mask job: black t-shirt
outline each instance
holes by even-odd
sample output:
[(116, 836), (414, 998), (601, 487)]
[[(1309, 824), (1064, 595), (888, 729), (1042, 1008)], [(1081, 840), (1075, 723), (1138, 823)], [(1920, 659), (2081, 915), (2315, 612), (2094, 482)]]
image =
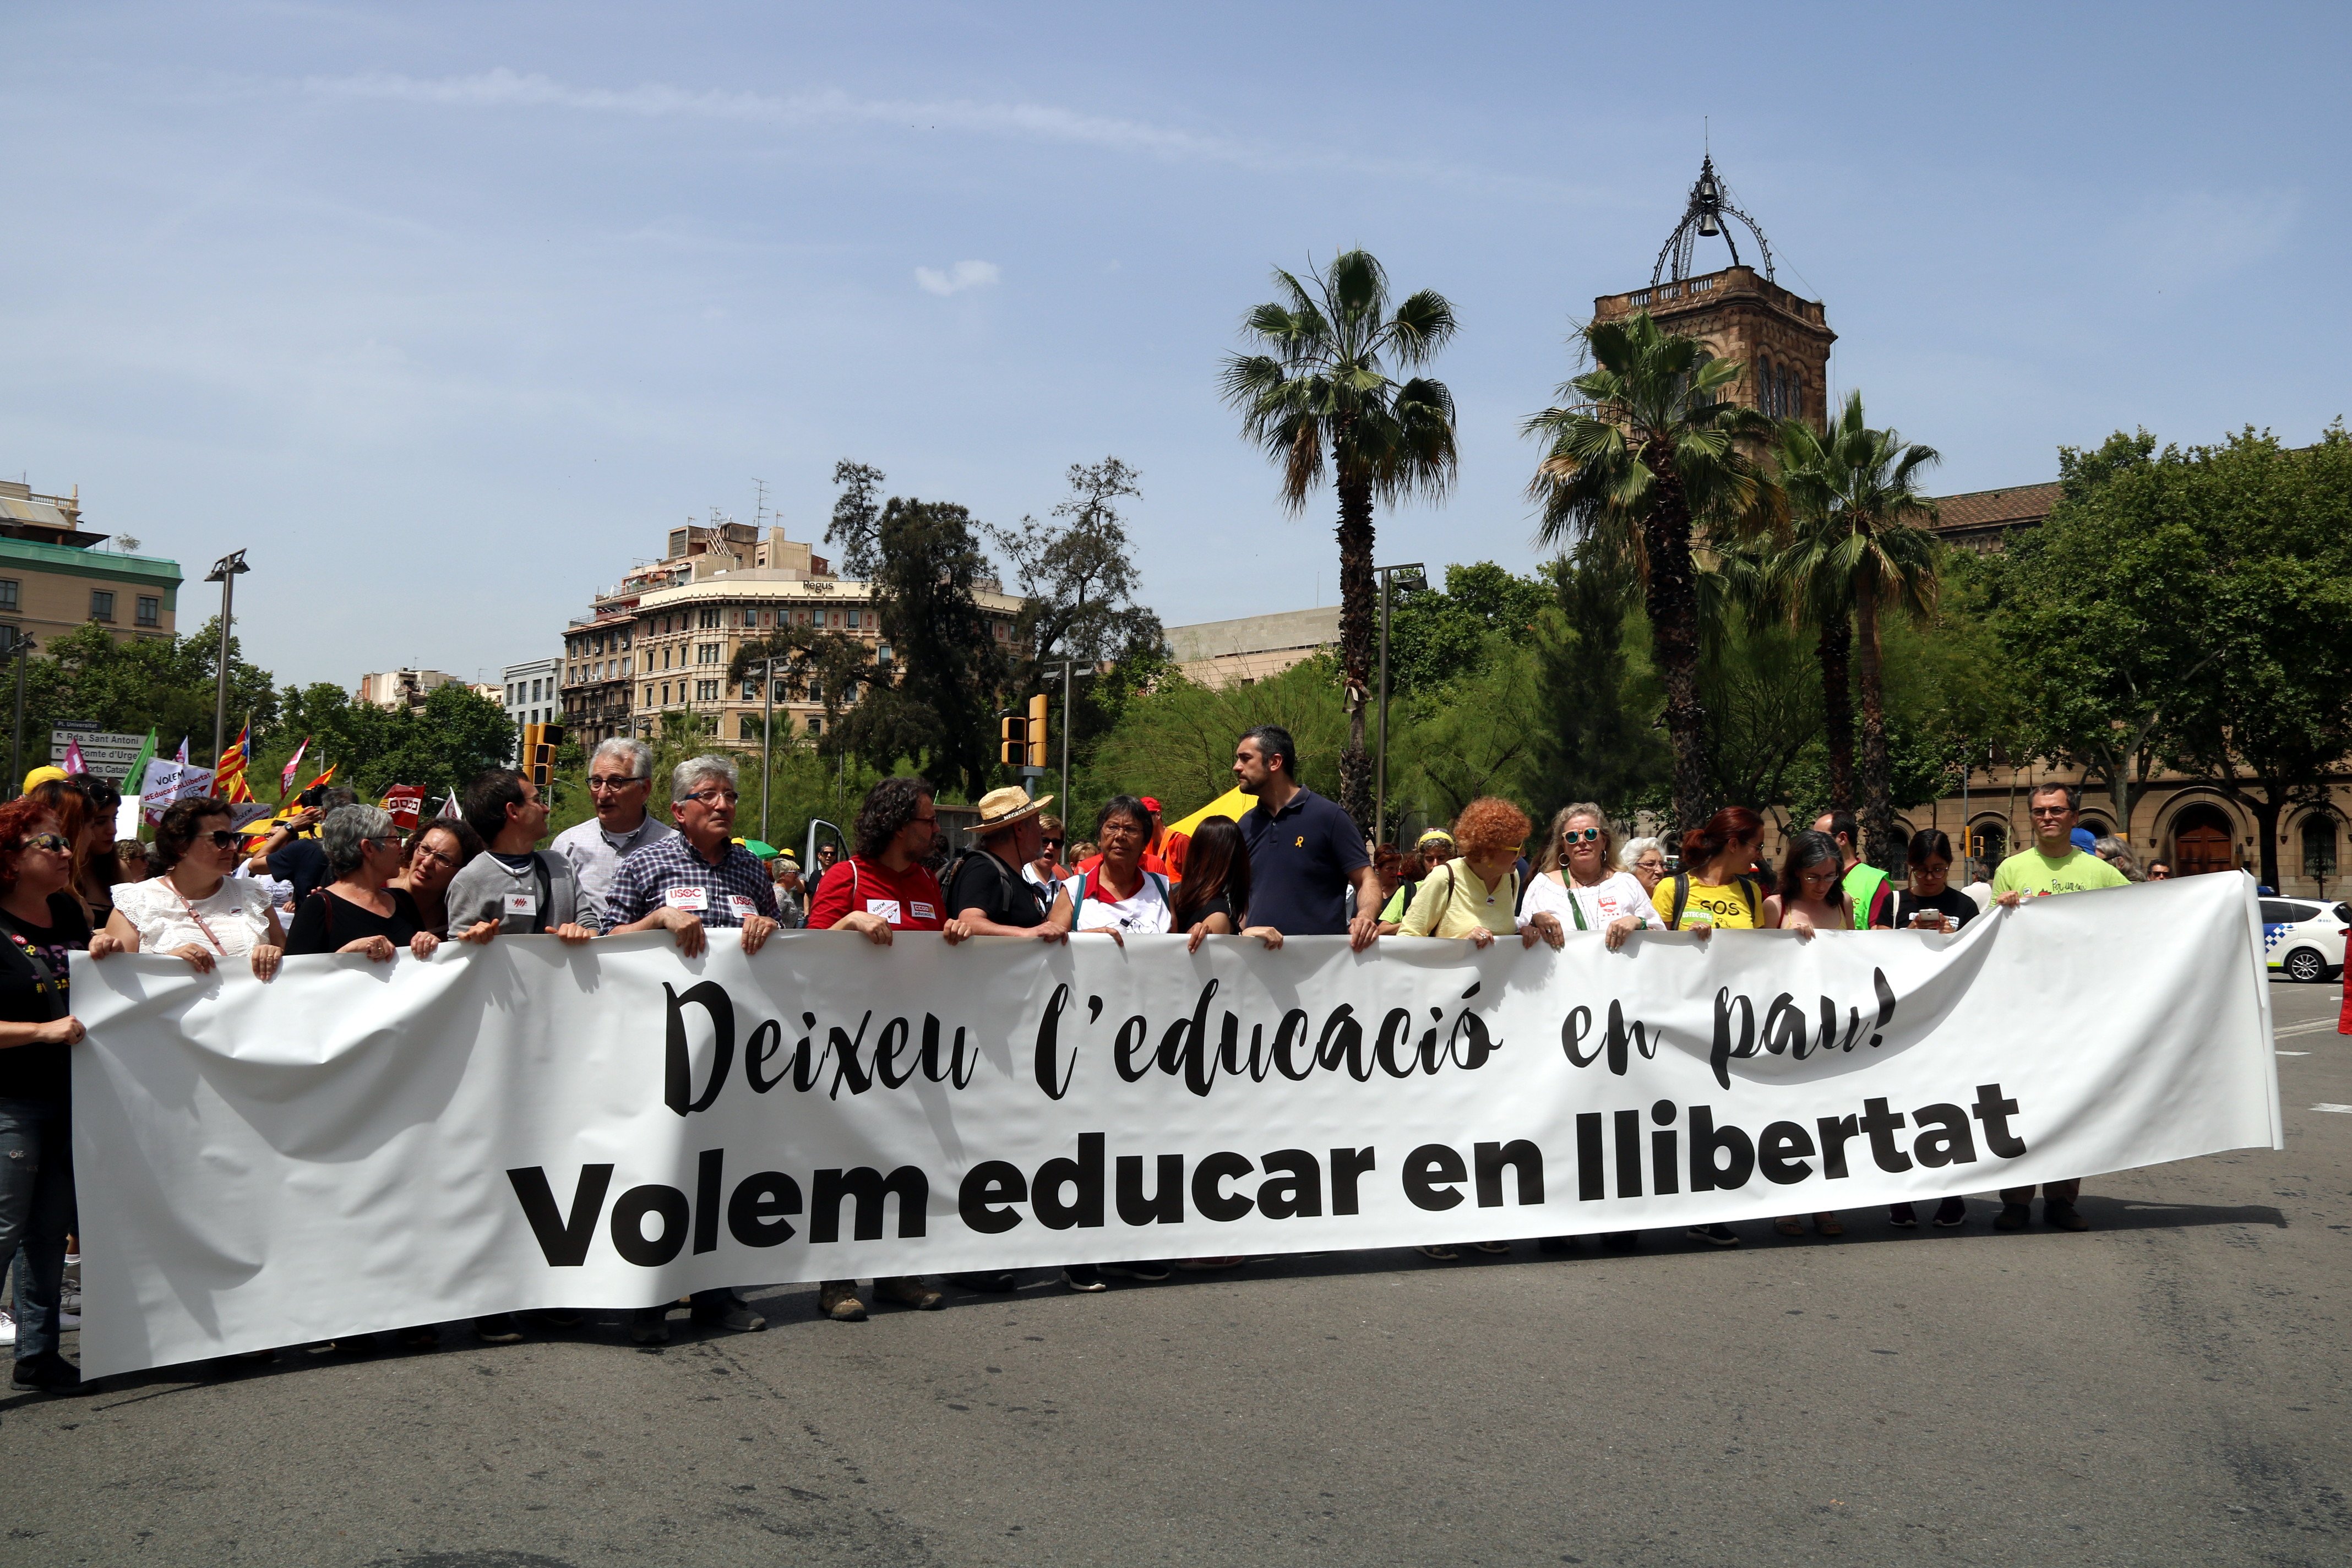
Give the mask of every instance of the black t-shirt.
[(1915, 912), (1932, 908), (1950, 917), (1956, 927), (1963, 927), (1981, 912), (1971, 897), (1948, 884), (1942, 892), (1931, 899), (1923, 899), (1906, 889), (1897, 893), (1895, 901), (1894, 926), (1896, 930), (1909, 929)]
[(957, 869), (948, 892), (947, 918), (957, 918), (965, 909), (978, 909), (992, 923), (1030, 930), (1044, 923), (1050, 910), (1040, 901), (1045, 893), (1022, 877), (1017, 869), (1009, 868), (992, 853), (982, 848), (967, 856)]
[(267, 864), (271, 877), (291, 883), (293, 903), (299, 909), (307, 902), (312, 891), (333, 879), (322, 845), (315, 838), (294, 838), (269, 854)]
[(1195, 906), (1185, 909), (1177, 918), (1173, 929), (1180, 933), (1187, 933), (1214, 915), (1223, 914), (1227, 918), (1234, 931), (1238, 932), (1242, 927), (1242, 917), (1234, 910), (1225, 891), (1222, 889)]
[(379, 915), (342, 898), (323, 887), (300, 902), (285, 950), (290, 954), (335, 953), (350, 942), (381, 934), (403, 947), (423, 929), (422, 917), (408, 890), (389, 889), (394, 909), (389, 917)]
[[(7, 939), (0, 946), (0, 1019), (18, 1023), (43, 1023), (70, 1012), (68, 953), (88, 949), (91, 932), (79, 905), (69, 894), (57, 893), (48, 899), (49, 925), (38, 925), (0, 912), (0, 930)], [(70, 1095), (69, 1046), (59, 1043), (0, 1048), (0, 1098), (62, 1100)]]
[(1362, 835), (1349, 816), (1335, 803), (1302, 787), (1278, 815), (1270, 814), (1262, 802), (1242, 816), (1239, 825), (1250, 858), (1251, 903), (1248, 914), (1255, 923), (1277, 929), (1286, 935), (1346, 935), (1348, 929), (1347, 898), (1355, 872), (1370, 863)]

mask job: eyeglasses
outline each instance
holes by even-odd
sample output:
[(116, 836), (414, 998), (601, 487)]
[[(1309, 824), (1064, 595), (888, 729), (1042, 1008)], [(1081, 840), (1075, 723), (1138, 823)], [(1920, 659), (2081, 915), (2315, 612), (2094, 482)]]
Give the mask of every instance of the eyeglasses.
[(2073, 807), (2029, 807), (2029, 816), (2035, 817), (2059, 817), (2071, 815)]
[(51, 831), (30, 836), (22, 841), (22, 847), (45, 850), (55, 853), (66, 853), (71, 850), (71, 842), (62, 835)]
[(434, 849), (419, 846), (412, 858), (415, 861), (454, 866), (458, 863), (456, 857)]
[(682, 798), (694, 800), (709, 805), (727, 805), (731, 806), (740, 800), (740, 792), (730, 790), (710, 790), (693, 792)]
[(2173, 873), (2168, 869), (2162, 868), (2151, 869), (2147, 874), (2148, 879), (2170, 879)]
[(1602, 830), (1597, 827), (1589, 827), (1582, 830), (1570, 829), (1564, 830), (1561, 835), (1561, 843), (1566, 844), (1573, 844), (1580, 842), (1589, 842), (1599, 839), (1601, 836)]
[(646, 776), (606, 777), (592, 775), (587, 782), (588, 787), (592, 792), (604, 791), (621, 791), (634, 784), (648, 782)]

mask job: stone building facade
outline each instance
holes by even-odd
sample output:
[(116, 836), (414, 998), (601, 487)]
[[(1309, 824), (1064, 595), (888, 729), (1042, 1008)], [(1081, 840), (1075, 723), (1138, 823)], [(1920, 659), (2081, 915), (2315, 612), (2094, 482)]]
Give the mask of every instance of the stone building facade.
[(1744, 368), (1730, 395), (1777, 417), (1801, 417), (1821, 426), (1829, 399), (1828, 361), (1836, 334), (1827, 324), (1823, 304), (1803, 299), (1745, 265), (1735, 265), (1709, 275), (1654, 283), (1644, 288), (1595, 299), (1594, 321), (1607, 321), (1646, 310), (1663, 328), (1706, 342), (1715, 357), (1738, 360)]

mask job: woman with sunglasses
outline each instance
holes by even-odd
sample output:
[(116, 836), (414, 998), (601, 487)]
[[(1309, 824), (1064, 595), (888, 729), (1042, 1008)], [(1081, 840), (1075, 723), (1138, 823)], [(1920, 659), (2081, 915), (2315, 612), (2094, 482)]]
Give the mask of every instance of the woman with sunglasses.
[(1523, 905), (1523, 919), (1548, 912), (1555, 915), (1563, 930), (1599, 931), (1609, 951), (1617, 951), (1633, 931), (1663, 924), (1641, 880), (1630, 870), (1612, 868), (1612, 835), (1600, 805), (1580, 802), (1565, 807), (1555, 816)]
[(403, 946), (418, 959), (429, 958), (442, 939), (423, 928), (417, 906), (409, 892), (387, 886), (402, 868), (403, 843), (388, 812), (370, 805), (351, 805), (331, 811), (321, 824), (320, 836), (333, 880), (312, 892), (297, 911), (287, 951), (294, 954), (357, 953), (375, 962), (389, 962)]
[(68, 1234), (73, 1226), (69, 1050), (84, 1032), (70, 1012), (68, 955), (91, 940), (80, 903), (71, 891), (76, 868), (75, 842), (44, 803), (26, 796), (0, 806), (0, 1274), (13, 1262), (17, 1332), (14, 1387), (68, 1393), (79, 1387), (79, 1373), (57, 1350)]
[(1039, 854), (1033, 859), (1023, 863), (1022, 873), (1024, 879), (1039, 888), (1053, 889), (1073, 874), (1063, 862), (1062, 856), (1066, 841), (1066, 832), (1062, 820), (1051, 815), (1040, 816), (1041, 845)]
[(114, 913), (89, 946), (93, 960), (116, 952), (169, 952), (183, 958), (197, 973), (210, 973), (221, 959), (245, 958), (256, 976), (267, 982), (277, 973), (288, 941), (265, 889), (253, 879), (231, 876), (241, 857), (242, 838), (232, 827), (229, 804), (214, 797), (180, 801), (166, 809), (154, 838), (156, 859), (163, 872), (147, 881), (116, 887)]

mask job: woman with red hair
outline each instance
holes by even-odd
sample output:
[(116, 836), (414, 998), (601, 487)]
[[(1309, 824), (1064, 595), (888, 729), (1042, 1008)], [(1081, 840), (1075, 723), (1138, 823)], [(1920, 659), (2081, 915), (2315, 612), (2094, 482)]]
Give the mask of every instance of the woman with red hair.
[(75, 841), (48, 803), (21, 796), (0, 806), (0, 1271), (13, 1261), (17, 1327), (14, 1387), (59, 1393), (79, 1388), (79, 1372), (57, 1352), (66, 1243), (74, 1218), (69, 1051), (85, 1031), (70, 1012), (68, 953), (87, 947), (91, 934), (80, 902), (70, 891), (76, 873)]
[(1748, 807), (1733, 805), (1717, 810), (1703, 826), (1685, 833), (1682, 844), (1683, 869), (1662, 882), (1653, 896), (1669, 929), (1694, 931), (1704, 936), (1714, 929), (1771, 929), (1779, 921), (1753, 873), (1764, 827), (1762, 817)]
[(1540, 937), (1557, 949), (1565, 942), (1562, 928), (1555, 915), (1540, 914), (1523, 923), (1517, 915), (1520, 883), (1517, 864), (1532, 826), (1525, 813), (1507, 800), (1490, 796), (1475, 799), (1459, 815), (1451, 831), (1458, 854), (1423, 879), (1399, 928), (1399, 934), (1470, 940), (1476, 948), (1490, 945), (1497, 935), (1517, 934), (1527, 947)]

